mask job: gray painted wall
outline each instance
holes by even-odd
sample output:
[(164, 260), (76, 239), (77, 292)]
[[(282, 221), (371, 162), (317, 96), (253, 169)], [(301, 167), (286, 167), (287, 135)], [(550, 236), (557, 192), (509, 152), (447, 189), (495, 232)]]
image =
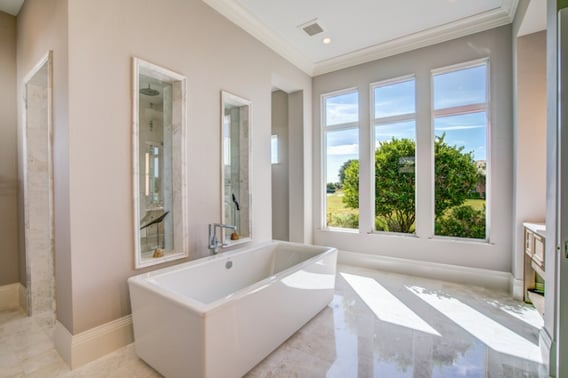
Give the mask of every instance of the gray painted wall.
[[(301, 108), (309, 108), (311, 100), (311, 78), (198, 0), (183, 1), (169, 0), (153, 3), (135, 0), (86, 2), (68, 2), (64, 0), (27, 0), (18, 21), (21, 72), (27, 72), (40, 51), (54, 50), (55, 177), (57, 318), (73, 335), (131, 313), (126, 278), (147, 270), (134, 271), (133, 240), (131, 142), (131, 69), (133, 55), (188, 76), (188, 193), (190, 200), (188, 204), (190, 259), (207, 255), (207, 224), (220, 221), (220, 91), (226, 90), (251, 100), (253, 104), (251, 132), (253, 161), (252, 184), (254, 242), (268, 240), (272, 235), (270, 146), (271, 124), (271, 94), (273, 77), (281, 78), (306, 95), (300, 96)], [(311, 112), (302, 116), (300, 134), (311, 133)], [(306, 203), (302, 192), (300, 204)], [(299, 147), (305, 149), (303, 137)]]
[[(51, 49), (53, 53), (53, 103), (52, 110), (53, 132), (54, 196), (55, 239), (55, 276), (57, 319), (69, 329), (72, 325), (72, 291), (70, 229), (70, 196), (69, 171), (70, 129), (68, 119), (68, 78), (67, 19), (68, 13), (67, 0), (26, 0), (17, 18), (18, 99), (23, 97), (22, 88), (24, 78)], [(20, 157), (18, 168), (20, 183), (24, 175), (23, 168), (23, 127), (21, 123), (23, 108), (19, 101), (18, 106), (18, 145)], [(20, 195), (19, 208), (22, 215), (23, 209), (22, 195)], [(24, 244), (20, 244), (20, 255), (25, 256)], [(24, 230), (23, 219), (20, 219), (20, 230)]]
[[(317, 244), (333, 245), (343, 250), (472, 267), (512, 272), (512, 261), (513, 134), (512, 105), (512, 48), (511, 25), (501, 27), (469, 36), (316, 77), (313, 81), (314, 169), (314, 239)], [(420, 207), (418, 211), (423, 221), (420, 233), (414, 237), (367, 233), (371, 230), (371, 204), (365, 204), (361, 196), (360, 233), (321, 231), (322, 220), (321, 197), (324, 190), (321, 178), (321, 166), (318, 157), (321, 151), (320, 110), (320, 95), (337, 90), (355, 87), (359, 89), (360, 109), (360, 153), (370, 157), (369, 142), (370, 134), (369, 83), (402, 76), (415, 73), (417, 82), (417, 113), (418, 155), (417, 194)], [(430, 179), (432, 170), (431, 143), (420, 144), (420, 140), (428, 141), (431, 135), (430, 100), (430, 73), (432, 69), (486, 57), (490, 57), (491, 107), (491, 152), (492, 165), (490, 169), (491, 181), (489, 188), (492, 198), (489, 215), (490, 227), (489, 235), (490, 243), (456, 241), (432, 237), (432, 207), (433, 189)], [(370, 187), (370, 166), (361, 166), (361, 187)]]
[(17, 137), (16, 74), (17, 70), (16, 59), (16, 17), (0, 11), (0, 144), (0, 274), (0, 286), (13, 283), (19, 282), (20, 278), (18, 259), (18, 202)]
[(524, 242), (522, 226), (522, 222), (529, 221), (535, 221), (544, 222), (546, 211), (546, 68), (546, 32), (543, 31), (518, 38), (516, 46), (517, 82), (517, 103), (515, 137), (515, 213), (514, 246), (515, 255), (514, 274), (515, 278), (522, 279), (523, 263), (523, 250)]

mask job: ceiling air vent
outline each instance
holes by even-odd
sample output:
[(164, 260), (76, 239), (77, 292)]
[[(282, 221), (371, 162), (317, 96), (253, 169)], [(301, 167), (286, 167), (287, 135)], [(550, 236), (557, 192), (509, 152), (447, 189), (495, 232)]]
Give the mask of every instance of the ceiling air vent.
[(300, 26), (309, 36), (313, 36), (323, 32), (323, 28), (317, 23), (317, 19), (308, 22)]

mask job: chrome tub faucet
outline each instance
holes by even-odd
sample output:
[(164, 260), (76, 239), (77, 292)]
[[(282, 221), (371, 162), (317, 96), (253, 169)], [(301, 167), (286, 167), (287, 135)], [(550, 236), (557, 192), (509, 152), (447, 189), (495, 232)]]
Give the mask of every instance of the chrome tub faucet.
[(220, 248), (227, 245), (221, 243), (218, 237), (217, 232), (218, 228), (220, 233), (224, 229), (229, 229), (236, 232), (236, 226), (217, 223), (213, 223), (208, 225), (208, 247), (213, 255), (218, 254)]

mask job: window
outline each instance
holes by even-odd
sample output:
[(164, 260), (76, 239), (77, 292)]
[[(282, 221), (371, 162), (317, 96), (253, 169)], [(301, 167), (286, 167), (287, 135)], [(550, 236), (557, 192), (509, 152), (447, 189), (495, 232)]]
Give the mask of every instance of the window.
[(279, 146), (278, 142), (279, 140), (278, 135), (272, 135), (271, 138), (271, 164), (278, 164), (279, 162), (279, 151), (278, 146)]
[(434, 213), (435, 235), (465, 238), (486, 239), (486, 194), (488, 121), (489, 117), (488, 92), (488, 60), (475, 62), (436, 70), (432, 72), (433, 95), (434, 157)]
[[(432, 70), (430, 80), (418, 78), (413, 74), (370, 84), (370, 127), (369, 152), (359, 155), (359, 96), (356, 88), (322, 95), (322, 176), (324, 180), (322, 226), (329, 229), (359, 229), (359, 203), (364, 203), (362, 226), (375, 232), (428, 237), (432, 236), (487, 240), (486, 185), (489, 168), (488, 147), (490, 125), (489, 58)], [(431, 89), (431, 107), (417, 109), (417, 89), (427, 90)], [(417, 175), (418, 150), (427, 158), (421, 164), (432, 169)], [(417, 176), (423, 180), (424, 197), (420, 197), (417, 188)], [(363, 172), (365, 187), (360, 187), (360, 166), (369, 168), (369, 172)], [(431, 197), (431, 203), (418, 203), (418, 197), (423, 198)]]
[(415, 82), (414, 77), (407, 77), (378, 83), (371, 85), (374, 143), (373, 150), (374, 170), (374, 230), (387, 232), (410, 233), (415, 233), (416, 203), (415, 181), (416, 137)]
[(358, 92), (354, 90), (347, 90), (322, 96), (322, 100), (323, 116), (322, 114), (324, 160), (323, 164), (325, 184), (324, 206), (325, 212), (324, 227), (351, 229), (358, 229), (359, 221), (358, 199), (359, 195), (359, 111), (359, 99)]

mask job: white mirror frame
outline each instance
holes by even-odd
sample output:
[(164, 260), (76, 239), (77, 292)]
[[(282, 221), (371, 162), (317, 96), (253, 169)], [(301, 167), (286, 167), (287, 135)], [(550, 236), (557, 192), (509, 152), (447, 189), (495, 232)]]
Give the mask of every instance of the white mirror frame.
[[(182, 75), (135, 57), (132, 62), (133, 66), (132, 87), (132, 118), (133, 188), (133, 204), (135, 268), (137, 269), (188, 257), (187, 205), (186, 148), (187, 108), (187, 78)], [(180, 84), (181, 95), (179, 99), (174, 98), (174, 102), (179, 101), (179, 130), (174, 123), (171, 132), (180, 136), (180, 150), (179, 163), (174, 163), (172, 179), (177, 181), (177, 185), (173, 182), (173, 186), (179, 188), (179, 192), (174, 188), (174, 197), (175, 219), (172, 224), (174, 235), (174, 249), (165, 252), (162, 257), (142, 257), (140, 238), (141, 234), (140, 225), (140, 198), (139, 137), (140, 133), (139, 110), (140, 95), (139, 78), (142, 70), (145, 75), (167, 82)]]
[(249, 204), (248, 209), (248, 219), (249, 235), (235, 240), (231, 240), (225, 237), (225, 233), (221, 231), (221, 243), (225, 246), (231, 246), (247, 242), (252, 241), (253, 237), (253, 214), (252, 207), (253, 209), (251, 182), (252, 182), (252, 155), (252, 101), (246, 99), (226, 91), (221, 90), (220, 131), (220, 153), (221, 195), (220, 197), (221, 201), (221, 224), (225, 218), (225, 207), (224, 168), (224, 150), (223, 146), (224, 130), (224, 109), (226, 103), (242, 106), (248, 106), (248, 149), (249, 153), (248, 164), (248, 200)]

